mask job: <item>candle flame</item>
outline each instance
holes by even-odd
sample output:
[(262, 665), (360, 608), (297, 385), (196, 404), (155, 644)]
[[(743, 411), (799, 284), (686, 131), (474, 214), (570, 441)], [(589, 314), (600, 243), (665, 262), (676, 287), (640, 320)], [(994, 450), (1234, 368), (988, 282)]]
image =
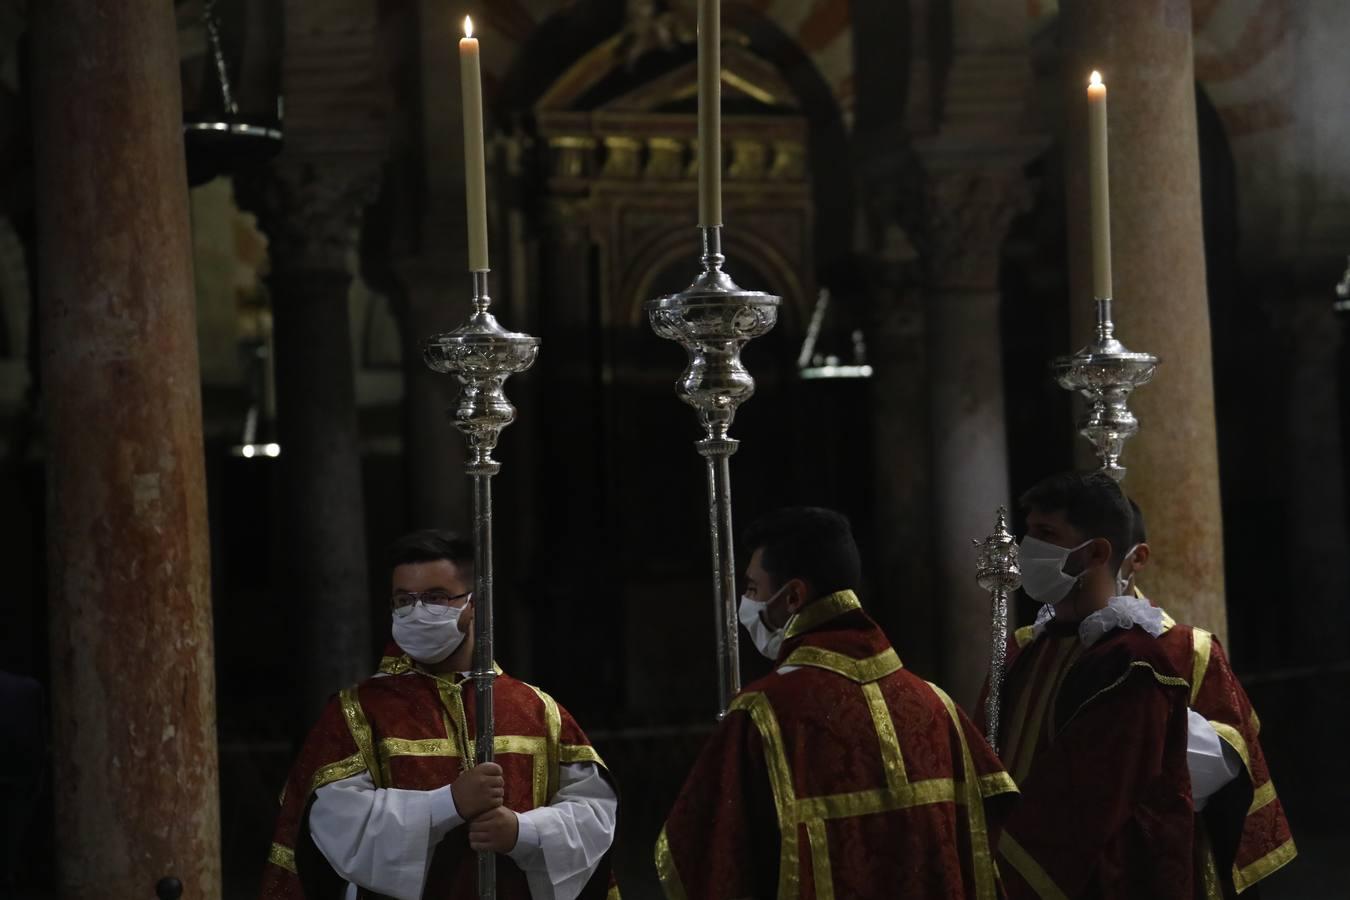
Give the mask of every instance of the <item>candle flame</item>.
[(466, 16), (464, 22), (464, 32), (466, 38), (472, 38), (473, 34), (473, 26), (471, 16)]
[(1090, 76), (1090, 85), (1095, 86), (1102, 85), (1103, 81), (1101, 75), (1098, 71), (1094, 70)]

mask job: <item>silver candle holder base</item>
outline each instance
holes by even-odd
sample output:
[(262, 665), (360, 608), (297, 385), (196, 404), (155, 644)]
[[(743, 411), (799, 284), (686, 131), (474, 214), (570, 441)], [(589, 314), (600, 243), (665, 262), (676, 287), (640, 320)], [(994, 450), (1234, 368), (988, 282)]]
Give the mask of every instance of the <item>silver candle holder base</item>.
[(722, 268), (721, 228), (702, 227), (702, 271), (686, 290), (649, 301), (644, 305), (655, 334), (678, 343), (688, 352), (689, 362), (676, 384), (676, 394), (695, 409), (706, 436), (695, 445), (707, 462), (708, 506), (714, 586), (720, 712), (723, 716), (740, 687), (729, 458), (737, 450), (738, 442), (727, 434), (740, 404), (754, 395), (754, 380), (739, 358), (745, 343), (767, 333), (776, 324), (780, 297), (740, 288)]
[[(494, 759), (495, 725), (493, 702), (494, 665), (492, 500), (491, 479), (500, 469), (500, 463), (491, 458), (502, 430), (515, 419), (515, 409), (504, 394), (504, 381), (511, 375), (528, 370), (537, 357), (540, 338), (505, 330), (489, 312), (488, 271), (472, 272), (474, 312), (462, 325), (450, 332), (432, 337), (425, 343), (423, 353), (426, 364), (436, 372), (454, 375), (463, 385), (456, 405), (449, 414), (468, 442), (466, 472), (473, 480), (475, 575), (473, 632), (475, 640), (472, 677), (475, 687), (476, 762), (490, 762)], [(478, 895), (481, 900), (492, 900), (496, 895), (496, 853), (478, 853)]]
[(1057, 358), (1052, 365), (1057, 382), (1063, 388), (1077, 392), (1089, 401), (1089, 410), (1080, 424), (1080, 432), (1092, 445), (1101, 463), (1101, 469), (1117, 481), (1122, 480), (1127, 470), (1119, 464), (1125, 442), (1138, 432), (1138, 421), (1127, 405), (1131, 392), (1152, 379), (1160, 360), (1151, 354), (1129, 351), (1114, 335), (1114, 324), (1111, 317), (1111, 298), (1096, 298), (1097, 324), (1093, 341), (1073, 355)]
[(991, 747), (997, 752), (1000, 726), (1001, 695), (1005, 676), (1010, 616), (1009, 597), (1021, 584), (1018, 546), (1008, 528), (1007, 507), (999, 507), (996, 514), (996, 525), (993, 533), (981, 541), (975, 541), (977, 556), (976, 582), (991, 595), (992, 634), (991, 639), (991, 662), (986, 707), (986, 737)]

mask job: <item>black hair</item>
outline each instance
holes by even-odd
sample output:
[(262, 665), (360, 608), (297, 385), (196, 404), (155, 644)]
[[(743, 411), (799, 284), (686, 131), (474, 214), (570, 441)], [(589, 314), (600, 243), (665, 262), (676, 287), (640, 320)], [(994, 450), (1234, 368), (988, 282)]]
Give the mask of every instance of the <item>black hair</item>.
[(1137, 503), (1133, 498), (1128, 498), (1132, 514), (1131, 544), (1135, 545), (1142, 544), (1147, 542), (1147, 534), (1144, 517), (1141, 509)]
[(1021, 495), (1020, 504), (1024, 512), (1037, 511), (1044, 513), (1062, 512), (1069, 523), (1089, 538), (1105, 538), (1110, 542), (1112, 549), (1111, 563), (1118, 568), (1131, 541), (1133, 518), (1129, 502), (1116, 482), (1108, 474), (1098, 471), (1088, 473), (1072, 472), (1049, 476)]
[(796, 577), (806, 580), (819, 597), (857, 587), (861, 580), (860, 556), (848, 519), (836, 511), (814, 507), (792, 507), (778, 510), (755, 521), (745, 533), (743, 543), (747, 555), (761, 549), (761, 567), (780, 585)]
[(386, 551), (386, 565), (389, 572), (402, 565), (447, 560), (459, 567), (472, 567), (474, 563), (474, 548), (472, 542), (451, 531), (426, 529), (406, 534), (394, 541)]

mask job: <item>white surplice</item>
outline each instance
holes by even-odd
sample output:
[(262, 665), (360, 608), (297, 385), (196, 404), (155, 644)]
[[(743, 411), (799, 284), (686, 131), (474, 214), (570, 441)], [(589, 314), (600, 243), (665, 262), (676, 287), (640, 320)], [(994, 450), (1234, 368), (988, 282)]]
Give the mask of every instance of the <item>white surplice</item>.
[[(355, 899), (358, 886), (401, 900), (420, 900), (436, 843), (453, 829), (467, 826), (455, 806), (450, 786), (428, 791), (376, 788), (367, 772), (319, 788), (308, 817), (313, 841), (335, 871), (350, 884), (346, 896)], [(588, 762), (560, 766), (559, 789), (548, 805), (518, 814), (519, 832), (516, 847), (508, 854), (525, 874), (533, 900), (576, 900), (614, 839), (618, 798), (599, 767)]]

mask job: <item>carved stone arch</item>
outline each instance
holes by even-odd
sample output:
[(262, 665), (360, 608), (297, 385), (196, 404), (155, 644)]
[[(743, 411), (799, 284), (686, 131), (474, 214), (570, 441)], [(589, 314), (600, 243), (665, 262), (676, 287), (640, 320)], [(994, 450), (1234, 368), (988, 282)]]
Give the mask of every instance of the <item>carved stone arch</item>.
[[(801, 331), (812, 307), (801, 282), (777, 248), (748, 231), (743, 233), (727, 232), (723, 249), (728, 258), (737, 260), (736, 279), (746, 289), (763, 289), (782, 298), (778, 327), (796, 333)], [(669, 232), (632, 260), (621, 283), (617, 319), (634, 327), (645, 327), (647, 318), (642, 305), (661, 291), (656, 285), (659, 275), (673, 267), (687, 269), (691, 280), (698, 271), (689, 254), (690, 240), (687, 228)]]

